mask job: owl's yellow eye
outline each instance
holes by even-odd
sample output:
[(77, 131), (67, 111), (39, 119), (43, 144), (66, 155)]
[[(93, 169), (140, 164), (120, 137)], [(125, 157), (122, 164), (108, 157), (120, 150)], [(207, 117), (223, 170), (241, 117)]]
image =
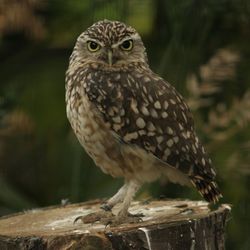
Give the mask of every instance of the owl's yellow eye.
[(128, 51), (132, 50), (133, 46), (133, 40), (131, 39), (127, 40), (125, 40), (120, 46), (121, 49), (127, 51)]
[(100, 45), (97, 43), (93, 41), (88, 41), (87, 43), (87, 47), (90, 52), (95, 52), (99, 50), (100, 49)]

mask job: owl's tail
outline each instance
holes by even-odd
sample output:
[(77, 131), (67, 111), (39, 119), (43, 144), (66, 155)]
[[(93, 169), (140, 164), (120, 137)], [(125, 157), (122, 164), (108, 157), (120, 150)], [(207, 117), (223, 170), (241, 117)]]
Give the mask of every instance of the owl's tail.
[(210, 181), (205, 180), (202, 178), (198, 176), (190, 176), (190, 179), (192, 183), (198, 191), (203, 197), (206, 201), (210, 202), (215, 203), (219, 201), (219, 199), (223, 197), (216, 183), (216, 182), (210, 180)]

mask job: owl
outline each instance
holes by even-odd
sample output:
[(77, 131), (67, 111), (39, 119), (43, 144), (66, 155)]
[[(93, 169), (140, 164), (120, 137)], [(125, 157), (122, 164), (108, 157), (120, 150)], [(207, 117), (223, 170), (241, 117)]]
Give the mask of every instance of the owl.
[(212, 166), (211, 161), (195, 132), (192, 115), (182, 96), (177, 92), (175, 88), (150, 69), (145, 48), (140, 36), (135, 29), (119, 21), (104, 20), (95, 23), (79, 36), (70, 58), (69, 65), (66, 75), (66, 113), (73, 130), (80, 143), (95, 163), (103, 172), (112, 176), (124, 178), (124, 184), (115, 195), (108, 200), (102, 207), (106, 210), (111, 210), (117, 203), (122, 203), (120, 211), (116, 214), (115, 219), (122, 223), (132, 217), (128, 210), (131, 202), (135, 194), (144, 183), (151, 182), (163, 177), (169, 181), (178, 184), (196, 188), (207, 202), (216, 202), (222, 196), (215, 181), (216, 174)]

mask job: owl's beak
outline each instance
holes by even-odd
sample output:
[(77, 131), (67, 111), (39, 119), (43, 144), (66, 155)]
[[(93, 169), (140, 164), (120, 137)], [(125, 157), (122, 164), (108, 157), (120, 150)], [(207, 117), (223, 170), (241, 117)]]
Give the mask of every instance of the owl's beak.
[(109, 66), (112, 66), (113, 62), (112, 60), (113, 58), (113, 54), (111, 50), (108, 50), (108, 62)]

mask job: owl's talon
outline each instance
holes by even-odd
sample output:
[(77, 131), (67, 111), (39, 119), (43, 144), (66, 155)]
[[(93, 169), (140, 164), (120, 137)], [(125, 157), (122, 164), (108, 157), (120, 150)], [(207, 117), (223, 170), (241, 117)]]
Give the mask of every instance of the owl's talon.
[(78, 222), (80, 219), (82, 221), (83, 216), (80, 216), (76, 217), (73, 223), (74, 224)]
[(138, 218), (142, 217), (146, 216), (142, 213), (140, 213), (132, 214), (128, 212), (128, 217), (140, 217)]
[(109, 221), (114, 217), (114, 214), (110, 212), (104, 211), (100, 211), (98, 212), (90, 213), (90, 214), (83, 216), (78, 216), (74, 221), (74, 225), (77, 221), (81, 220), (84, 224), (87, 224), (94, 223), (98, 221), (101, 223), (104, 221), (104, 222)]
[(102, 210), (107, 211), (111, 211), (112, 210), (112, 206), (107, 203), (103, 203), (100, 207)]

